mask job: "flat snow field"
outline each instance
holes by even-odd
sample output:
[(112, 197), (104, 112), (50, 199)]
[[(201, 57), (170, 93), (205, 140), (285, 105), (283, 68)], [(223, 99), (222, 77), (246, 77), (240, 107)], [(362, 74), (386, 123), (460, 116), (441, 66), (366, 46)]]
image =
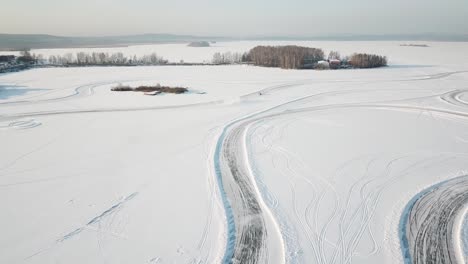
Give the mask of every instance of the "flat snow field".
[[(171, 61), (201, 62), (210, 60), (215, 52), (246, 51), (256, 45), (302, 45), (339, 51), (343, 54), (366, 52), (389, 56), (390, 67), (377, 69), (324, 71), (286, 70), (248, 66), (189, 66), (46, 68), (0, 75), (0, 263), (306, 263), (335, 264), (350, 263), (411, 263), (411, 236), (405, 235), (409, 209), (414, 202), (430, 200), (427, 191), (441, 183), (468, 175), (468, 44), (429, 42), (427, 48), (400, 46), (400, 42), (221, 42), (207, 48), (194, 48), (181, 44), (154, 45), (101, 49), (33, 50), (44, 55), (100, 51), (140, 55), (155, 52)], [(458, 198), (456, 218), (451, 219), (450, 253), (461, 261), (468, 259), (468, 216)], [(111, 92), (110, 88), (120, 83), (134, 86), (156, 84), (189, 87), (189, 94), (148, 96), (135, 92)]]

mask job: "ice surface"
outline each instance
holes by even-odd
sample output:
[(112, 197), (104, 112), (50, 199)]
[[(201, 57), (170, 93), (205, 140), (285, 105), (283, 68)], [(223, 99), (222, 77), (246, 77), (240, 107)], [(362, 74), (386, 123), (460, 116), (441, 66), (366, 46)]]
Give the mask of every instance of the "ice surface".
[[(468, 129), (467, 112), (468, 46), (463, 43), (428, 43), (430, 48), (418, 49), (400, 46), (397, 42), (219, 42), (208, 48), (191, 48), (181, 44), (152, 45), (104, 49), (108, 52), (121, 51), (129, 55), (155, 52), (169, 60), (201, 62), (209, 60), (214, 52), (245, 51), (258, 44), (298, 44), (339, 51), (343, 54), (360, 51), (390, 56), (390, 67), (367, 70), (314, 71), (285, 70), (244, 66), (183, 66), (59, 68), (39, 69), (0, 75), (0, 233), (0, 263), (220, 263), (224, 255), (228, 232), (225, 211), (213, 164), (216, 143), (225, 126), (243, 118), (252, 122), (245, 130), (245, 152), (262, 201), (272, 213), (271, 221), (277, 223), (284, 243), (285, 257), (280, 263), (402, 263), (398, 225), (404, 205), (418, 192), (438, 182), (466, 174), (468, 170)], [(181, 95), (146, 96), (141, 93), (113, 93), (110, 88), (119, 83), (132, 85), (161, 84), (188, 87), (191, 92)], [(76, 50), (33, 50), (44, 55), (72, 53)]]

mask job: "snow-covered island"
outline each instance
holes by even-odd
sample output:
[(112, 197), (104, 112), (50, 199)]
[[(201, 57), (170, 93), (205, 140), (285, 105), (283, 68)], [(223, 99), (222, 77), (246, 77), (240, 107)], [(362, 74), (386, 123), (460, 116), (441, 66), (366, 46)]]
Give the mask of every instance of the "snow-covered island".
[(207, 41), (195, 41), (197, 42), (192, 42), (187, 45), (190, 47), (210, 47), (210, 43)]

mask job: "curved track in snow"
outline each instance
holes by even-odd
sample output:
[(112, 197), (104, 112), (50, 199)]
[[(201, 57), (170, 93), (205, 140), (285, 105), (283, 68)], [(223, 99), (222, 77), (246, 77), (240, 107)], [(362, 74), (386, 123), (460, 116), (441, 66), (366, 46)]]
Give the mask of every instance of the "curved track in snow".
[(9, 119), (21, 118), (28, 117), (47, 116), (62, 115), (76, 114), (97, 113), (125, 112), (146, 111), (151, 110), (155, 110), (176, 109), (193, 107), (198, 106), (203, 106), (221, 103), (223, 101), (210, 101), (212, 102), (193, 103), (195, 104), (160, 106), (139, 107), (127, 108), (108, 108), (94, 109), (66, 110), (50, 111), (32, 112), (13, 114), (0, 115), (0, 118)]
[[(66, 88), (56, 89), (36, 95), (28, 97), (20, 101), (13, 101), (1, 102), (0, 105), (12, 105), (16, 106), (36, 104), (55, 102), (61, 102), (70, 99), (74, 99), (94, 95), (94, 89), (100, 86), (111, 84), (115, 83), (115, 81), (108, 81), (102, 82), (92, 83), (76, 87), (77, 88)], [(73, 90), (70, 94), (57, 97), (50, 98), (44, 99), (33, 99), (38, 98), (58, 92), (64, 91), (62, 90)]]
[(468, 90), (454, 90), (456, 91), (452, 91), (445, 94), (440, 97), (441, 100), (452, 105), (460, 107), (468, 107), (468, 101), (464, 101), (466, 100), (462, 97), (468, 95)]
[(457, 232), (461, 230), (457, 221), (457, 215), (463, 211), (468, 201), (468, 176), (464, 176), (440, 183), (422, 192), (413, 199), (413, 203), (409, 204), (405, 215), (407, 218), (402, 220), (404, 223), (404, 234), (407, 238), (403, 242), (408, 248), (406, 254), (406, 259), (407, 263), (438, 263), (442, 264), (457, 263), (465, 263), (456, 255), (460, 255), (460, 250)]
[[(307, 96), (277, 106), (255, 114), (232, 123), (226, 127), (218, 142), (219, 147), (215, 155), (215, 165), (217, 169), (218, 176), (221, 180), (223, 193), (227, 196), (225, 203), (230, 233), (224, 263), (262, 263), (285, 262), (282, 260), (271, 258), (271, 251), (278, 248), (271, 249), (269, 245), (275, 244), (284, 248), (282, 237), (270, 236), (276, 232), (277, 225), (268, 208), (263, 202), (260, 193), (256, 187), (255, 179), (248, 167), (248, 162), (245, 148), (245, 134), (251, 124), (267, 119), (307, 112), (325, 111), (335, 109), (351, 109), (355, 108), (374, 109), (379, 109), (393, 111), (418, 112), (425, 111), (437, 114), (455, 116), (462, 118), (468, 118), (468, 114), (444, 109), (392, 104), (386, 102), (372, 103), (336, 104), (299, 108), (291, 108), (276, 112), (272, 111), (311, 97)], [(346, 256), (346, 263), (350, 262), (350, 256)], [(468, 193), (468, 183), (466, 192)], [(357, 244), (355, 240), (353, 245)]]
[(249, 174), (248, 170), (245, 165), (245, 157), (242, 152), (242, 139), (245, 122), (234, 128), (228, 133), (223, 143), (220, 159), (222, 178), (226, 193), (231, 202), (231, 207), (234, 213), (233, 218), (235, 225), (236, 232), (234, 240), (234, 249), (230, 256), (225, 257), (226, 263), (268, 263), (268, 252), (267, 241), (268, 233), (265, 221), (263, 209), (258, 198)]

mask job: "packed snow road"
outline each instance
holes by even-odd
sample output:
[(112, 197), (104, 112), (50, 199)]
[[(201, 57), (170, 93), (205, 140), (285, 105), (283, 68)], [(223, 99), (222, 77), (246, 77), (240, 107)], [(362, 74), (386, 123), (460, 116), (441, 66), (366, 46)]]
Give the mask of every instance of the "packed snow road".
[[(356, 249), (365, 241), (360, 241), (367, 231), (372, 233), (370, 224), (376, 214), (379, 201), (387, 189), (398, 182), (402, 178), (412, 174), (415, 169), (425, 168), (436, 161), (431, 159), (419, 161), (414, 164), (395, 173), (391, 173), (395, 164), (399, 163), (407, 157), (402, 156), (391, 160), (382, 173), (387, 175), (374, 178), (369, 172), (371, 164), (378, 162), (370, 161), (367, 168), (368, 172), (352, 185), (349, 194), (348, 200), (345, 207), (334, 208), (333, 216), (324, 224), (324, 228), (317, 242), (310, 241), (315, 252), (314, 263), (351, 263)], [(268, 215), (262, 214), (258, 200), (250, 186), (244, 186), (246, 180), (238, 177), (248, 178), (248, 173), (238, 171), (243, 170), (244, 162), (236, 162), (236, 157), (243, 158), (242, 152), (225, 151), (228, 166), (222, 178), (228, 177), (224, 184), (225, 188), (233, 188), (233, 182), (235, 187), (239, 188), (241, 194), (226, 193), (234, 208), (235, 226), (240, 228), (235, 232), (237, 239), (234, 248), (234, 254), (233, 263), (238, 263), (238, 259), (242, 263), (269, 263), (256, 250), (266, 251), (264, 244), (271, 239), (264, 234), (265, 230), (264, 219), (268, 219)], [(280, 105), (288, 109), (271, 114), (267, 113), (278, 109), (274, 108), (260, 113), (261, 117), (251, 118), (249, 122), (244, 121), (238, 127), (245, 127), (245, 133), (248, 134), (248, 128), (258, 123), (263, 123), (277, 119), (283, 120), (293, 119), (297, 116), (307, 116), (315, 112), (324, 112), (342, 109), (362, 109), (382, 111), (411, 111), (417, 112), (421, 110), (437, 113), (458, 116), (462, 118), (467, 118), (468, 114), (440, 110), (427, 108), (423, 109), (401, 105), (390, 105), (385, 102), (369, 104), (352, 104), (320, 106), (295, 109), (295, 105), (310, 97), (306, 97)], [(343, 241), (339, 242), (343, 248), (337, 246), (334, 251), (328, 252), (324, 244), (332, 242), (324, 236), (334, 228), (341, 229), (346, 226), (347, 231), (341, 234)], [(225, 142), (237, 141), (237, 147), (227, 143), (223, 147), (227, 150), (237, 149), (244, 144), (241, 140), (233, 140), (229, 137), (238, 138), (241, 133), (239, 128), (231, 132)], [(355, 208), (351, 205), (357, 201), (351, 200), (353, 193), (352, 191), (361, 185), (362, 204)], [(308, 212), (315, 203), (320, 204), (326, 193), (322, 192), (319, 199), (314, 198), (307, 208)], [(341, 214), (342, 221), (351, 216), (350, 222), (339, 222), (335, 228), (334, 220)], [(362, 225), (355, 227), (351, 225), (362, 213)], [(320, 183), (321, 179), (312, 184), (325, 189), (333, 185), (327, 182), (324, 187)], [(288, 160), (289, 177), (298, 173), (291, 170), (292, 166)], [(427, 250), (428, 243), (417, 243), (422, 250)], [(317, 223), (321, 221), (317, 218), (312, 220), (304, 220)], [(447, 218), (446, 221), (454, 221), (454, 218)], [(293, 262), (295, 259), (287, 259), (286, 262)], [(465, 200), (458, 205), (466, 205)], [(321, 212), (315, 211), (316, 217)], [(314, 190), (310, 193), (314, 194), (318, 190)], [(309, 222), (308, 228), (313, 228)], [(271, 207), (277, 207), (273, 203)], [(245, 241), (245, 237), (251, 238)], [(286, 247), (293, 245), (282, 245)], [(376, 250), (373, 254), (379, 253)]]
[(234, 238), (233, 249), (227, 252), (226, 263), (271, 263), (274, 261), (269, 261), (267, 241), (272, 234), (273, 229), (267, 232), (264, 209), (260, 204), (259, 198), (248, 169), (245, 165), (246, 164), (243, 146), (243, 126), (239, 126), (228, 133), (222, 144), (220, 159), (215, 162), (220, 162), (220, 171), (225, 190), (233, 213), (234, 229), (237, 231), (233, 234)]
[(407, 215), (405, 213), (405, 233), (406, 237), (404, 243), (408, 243), (408, 248), (406, 254), (409, 254), (407, 263), (413, 263), (417, 264), (424, 263), (464, 263), (463, 250), (459, 241), (462, 228), (460, 226), (462, 222), (457, 215), (463, 214), (466, 210), (468, 202), (468, 177), (465, 176), (446, 181), (428, 189), (416, 197), (414, 203), (410, 204)]

